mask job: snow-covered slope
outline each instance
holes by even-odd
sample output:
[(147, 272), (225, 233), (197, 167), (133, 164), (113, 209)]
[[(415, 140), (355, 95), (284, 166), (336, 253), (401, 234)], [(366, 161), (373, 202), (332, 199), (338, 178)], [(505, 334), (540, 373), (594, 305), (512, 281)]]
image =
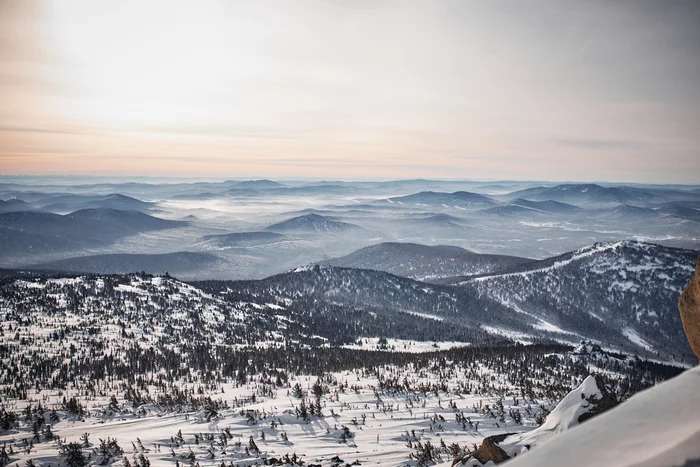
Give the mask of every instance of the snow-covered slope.
[[(690, 362), (693, 357), (686, 343), (675, 303), (695, 264), (695, 252), (629, 242), (614, 244), (600, 244), (549, 260), (533, 262), (510, 269), (508, 273), (494, 274), (474, 279), (455, 287), (425, 283), (379, 271), (324, 266), (303, 268), (257, 281), (203, 281), (195, 285), (217, 299), (218, 306), (244, 310), (259, 319), (251, 336), (256, 336), (259, 330), (277, 331), (279, 315), (292, 322), (283, 332), (284, 336), (305, 342), (313, 335), (322, 336), (337, 345), (355, 344), (359, 338), (388, 338), (422, 341), (450, 341), (472, 343), (511, 339), (526, 343), (546, 339), (573, 344), (587, 338), (606, 348), (663, 360)], [(4, 299), (21, 301), (26, 306), (44, 305), (41, 293), (9, 283), (3, 285)], [(116, 299), (110, 291), (96, 286), (97, 278), (86, 277), (84, 285), (76, 286), (84, 297), (113, 307)], [(169, 287), (148, 289), (155, 302), (168, 301)], [(132, 280), (127, 277), (113, 277), (103, 280), (106, 285)], [(68, 296), (75, 292), (64, 287), (56, 292)], [(267, 304), (281, 308), (274, 314)]]
[[(503, 321), (510, 322), (508, 309), (490, 299), (478, 300), (472, 291), (432, 285), (378, 271), (343, 268), (316, 265), (273, 276), (259, 281), (207, 281), (194, 284), (204, 290), (233, 302), (264, 302), (280, 304), (292, 315), (314, 333), (328, 337), (335, 344), (350, 344), (360, 337), (392, 337), (401, 339), (458, 341), (473, 343), (494, 339), (477, 325), (482, 322), (497, 325)], [(528, 317), (518, 317), (517, 323), (525, 327)]]
[[(583, 345), (574, 352), (560, 345), (508, 346), (421, 346), (435, 353), (410, 354), (415, 343), (390, 337), (408, 335), (421, 337), (469, 331), (470, 318), (461, 329), (447, 318), (483, 303), (457, 288), (433, 286), (375, 271), (312, 267), (265, 280), (191, 285), (171, 278), (140, 275), (0, 278), (0, 392), (4, 393), (0, 415), (0, 446), (8, 446), (10, 465), (57, 464), (60, 448), (55, 435), (72, 444), (89, 432), (93, 446), (82, 440), (83, 454), (97, 450), (99, 438), (116, 437), (131, 465), (146, 466), (145, 455), (155, 467), (198, 462), (201, 466), (274, 464), (282, 455), (303, 456), (306, 465), (338, 466), (358, 460), (363, 465), (402, 466), (428, 454), (434, 464), (462, 454), (485, 437), (532, 430), (550, 409), (594, 370), (624, 398), (679, 373), (680, 369), (605, 352), (590, 344)], [(560, 422), (581, 415), (575, 400), (562, 406)], [(376, 340), (381, 352), (365, 350), (360, 336), (389, 337)], [(431, 316), (419, 316), (414, 310), (440, 303)], [(313, 404), (316, 412), (302, 417), (300, 406)], [(249, 450), (251, 438), (262, 449)], [(344, 426), (356, 436), (348, 441)], [(120, 453), (109, 462), (123, 462)]]
[(634, 352), (635, 348), (657, 352), (667, 358), (688, 361), (694, 361), (684, 335), (676, 305), (679, 296), (693, 271), (698, 252), (632, 241), (623, 241), (614, 243), (597, 244), (560, 256), (519, 266), (507, 272), (492, 274), (463, 282), (464, 286), (478, 289), (480, 295), (489, 297), (516, 311), (537, 317), (540, 321), (539, 328), (561, 329), (563, 337), (567, 332), (611, 342), (616, 340), (621, 348)]
[[(313, 315), (318, 319), (332, 313), (339, 322), (346, 322), (335, 316), (347, 316), (347, 309), (360, 307), (369, 314), (363, 325), (375, 322), (375, 317), (391, 316), (392, 328), (413, 315), (438, 317), (449, 336), (446, 340), (462, 340), (453, 333), (470, 327), (474, 341), (480, 339), (480, 331), (524, 342), (532, 342), (538, 339), (550, 339), (575, 345), (584, 339), (592, 340), (605, 347), (669, 361), (694, 362), (675, 305), (682, 289), (694, 268), (696, 252), (634, 242), (619, 242), (612, 244), (598, 244), (547, 260), (530, 262), (503, 272), (470, 279), (456, 287), (428, 284), (378, 271), (323, 266), (300, 269), (296, 272), (277, 275), (260, 281), (232, 282), (225, 285), (234, 295), (284, 297), (307, 309), (320, 310)], [(221, 289), (222, 284), (203, 285), (212, 292)], [(433, 329), (434, 322), (421, 327), (426, 331)]]
[(542, 445), (557, 435), (569, 430), (606, 409), (608, 405), (615, 404), (616, 400), (602, 380), (593, 376), (588, 376), (578, 387), (567, 395), (551, 412), (542, 425), (531, 431), (507, 437), (499, 445), (506, 453), (511, 458)]
[(579, 467), (688, 467), (700, 465), (700, 367), (696, 367), (662, 384), (637, 394), (617, 407), (570, 430), (554, 437), (550, 441), (507, 463), (508, 467), (531, 467), (556, 466)]

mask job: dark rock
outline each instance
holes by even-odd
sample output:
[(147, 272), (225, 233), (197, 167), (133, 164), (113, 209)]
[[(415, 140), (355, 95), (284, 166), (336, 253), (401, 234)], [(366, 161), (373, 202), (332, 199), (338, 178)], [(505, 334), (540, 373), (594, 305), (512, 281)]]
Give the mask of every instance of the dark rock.
[(504, 450), (499, 447), (498, 444), (513, 433), (507, 433), (488, 437), (487, 436), (474, 454), (473, 457), (483, 464), (492, 461), (497, 464), (505, 461), (509, 459), (509, 457)]
[(695, 272), (688, 283), (678, 303), (681, 319), (689, 344), (699, 361), (700, 361), (700, 258), (698, 258)]

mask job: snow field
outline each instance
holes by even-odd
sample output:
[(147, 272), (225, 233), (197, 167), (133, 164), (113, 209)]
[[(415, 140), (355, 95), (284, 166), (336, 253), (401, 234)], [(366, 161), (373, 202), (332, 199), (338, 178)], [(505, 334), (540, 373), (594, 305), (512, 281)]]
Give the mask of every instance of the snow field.
[[(283, 388), (253, 382), (240, 386), (226, 382), (203, 392), (215, 400), (220, 400), (228, 406), (209, 420), (203, 410), (170, 413), (150, 402), (137, 407), (120, 396), (118, 413), (108, 414), (109, 394), (85, 396), (86, 390), (50, 391), (29, 394), (28, 401), (3, 400), (8, 410), (21, 410), (41, 402), (47, 412), (56, 408), (61, 420), (52, 425), (52, 432), (66, 442), (79, 442), (83, 433), (89, 433), (91, 442), (96, 446), (100, 439), (116, 438), (127, 458), (143, 453), (153, 466), (171, 466), (190, 463), (184, 457), (192, 450), (196, 462), (203, 466), (233, 462), (235, 466), (261, 465), (264, 458), (298, 455), (307, 463), (331, 465), (331, 459), (338, 456), (348, 463), (358, 461), (363, 465), (402, 466), (416, 464), (408, 458), (413, 449), (408, 447), (408, 441), (448, 445), (455, 443), (467, 448), (480, 443), (484, 437), (499, 433), (527, 431), (534, 427), (534, 418), (527, 415), (526, 406), (533, 416), (539, 413), (538, 403), (552, 407), (556, 401), (541, 399), (526, 402), (519, 390), (503, 381), (504, 394), (481, 395), (460, 393), (458, 385), (433, 373), (422, 370), (405, 373), (396, 368), (385, 368), (382, 379), (400, 375), (414, 387), (424, 385), (425, 391), (398, 392), (377, 389), (381, 381), (360, 370), (342, 372), (326, 376), (329, 392), (320, 397), (323, 415), (305, 421), (295, 413), (302, 400), (294, 396), (294, 386), (298, 383), (305, 395), (306, 404), (314, 400), (313, 386), (317, 379), (313, 376), (291, 377)], [(34, 442), (33, 447), (23, 450), (26, 441), (32, 440), (32, 431), (26, 427), (0, 435), (0, 442), (15, 447), (10, 462), (22, 465), (30, 459), (37, 465), (57, 465), (59, 446), (53, 441)], [(69, 416), (62, 408), (62, 399), (74, 395), (85, 405), (87, 415), (83, 417)], [(506, 415), (500, 420), (495, 407), (500, 399), (506, 413), (513, 407), (523, 414), (522, 424), (516, 423)], [(260, 450), (261, 454), (245, 453), (251, 436)], [(464, 428), (455, 420), (458, 413), (469, 418), (471, 425)], [(342, 443), (343, 426), (355, 436)], [(470, 385), (465, 372), (453, 379)], [(180, 431), (184, 441), (179, 445), (170, 438), (176, 438)], [(221, 435), (230, 436), (225, 446), (220, 444)], [(495, 382), (503, 379), (494, 373), (490, 376)], [(199, 391), (195, 385), (189, 385), (189, 391)], [(452, 459), (448, 454), (442, 454), (444, 460)], [(150, 392), (156, 394), (159, 390), (153, 386)], [(114, 459), (113, 464), (121, 464), (121, 459)], [(436, 390), (443, 383), (446, 390)], [(491, 372), (482, 367), (485, 375)]]

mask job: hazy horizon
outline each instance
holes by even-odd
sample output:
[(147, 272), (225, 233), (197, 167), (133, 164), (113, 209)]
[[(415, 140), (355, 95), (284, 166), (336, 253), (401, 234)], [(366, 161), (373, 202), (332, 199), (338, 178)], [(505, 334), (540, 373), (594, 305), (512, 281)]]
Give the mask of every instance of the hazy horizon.
[(61, 180), (70, 185), (77, 181), (96, 182), (102, 181), (116, 183), (140, 182), (156, 184), (161, 183), (213, 183), (269, 180), (284, 183), (314, 183), (325, 182), (332, 183), (336, 182), (347, 183), (374, 183), (412, 181), (483, 183), (509, 183), (532, 184), (561, 185), (571, 184), (576, 185), (584, 185), (588, 184), (617, 186), (628, 185), (699, 187), (700, 183), (685, 182), (672, 182), (668, 183), (651, 181), (645, 182), (605, 180), (561, 180), (543, 179), (455, 178), (423, 178), (419, 177), (407, 178), (367, 177), (294, 177), (270, 177), (262, 175), (240, 176), (196, 176), (188, 177), (184, 176), (144, 175), (99, 174), (84, 173), (62, 174), (58, 173), (16, 174), (10, 174), (0, 173), (0, 183), (9, 183), (15, 181), (20, 183), (34, 179), (50, 179), (57, 182)]
[(443, 0), (436, 2), (310, 0), (294, 3), (272, 0), (260, 2), (106, 2), (5, 1), (0, 6), (0, 110), (0, 173), (247, 178), (338, 179), (403, 179), (538, 180), (588, 182), (604, 180), (620, 183), (698, 183), (700, 179), (700, 32), (696, 25), (700, 3), (690, 1), (542, 2), (532, 5), (505, 1), (487, 2)]

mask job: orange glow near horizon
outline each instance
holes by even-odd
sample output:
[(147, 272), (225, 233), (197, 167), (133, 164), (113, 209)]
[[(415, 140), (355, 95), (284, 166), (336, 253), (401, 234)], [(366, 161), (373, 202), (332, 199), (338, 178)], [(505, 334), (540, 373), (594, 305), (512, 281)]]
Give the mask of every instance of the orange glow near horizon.
[[(700, 71), (694, 51), (676, 47), (695, 33), (671, 20), (648, 27), (659, 37), (638, 31), (645, 14), (630, 3), (604, 8), (566, 1), (544, 12), (507, 11), (487, 2), (370, 2), (306, 0), (294, 5), (284, 1), (242, 2), (99, 2), (76, 0), (65, 2), (8, 2), (0, 5), (0, 154), (0, 174), (85, 173), (131, 175), (369, 178), (436, 178), (594, 180), (657, 182), (700, 182), (700, 138), (696, 130), (700, 121), (700, 98), (695, 88)], [(672, 76), (674, 88), (665, 87)]]

